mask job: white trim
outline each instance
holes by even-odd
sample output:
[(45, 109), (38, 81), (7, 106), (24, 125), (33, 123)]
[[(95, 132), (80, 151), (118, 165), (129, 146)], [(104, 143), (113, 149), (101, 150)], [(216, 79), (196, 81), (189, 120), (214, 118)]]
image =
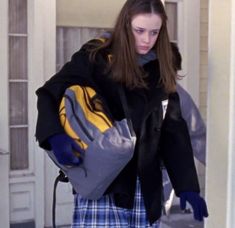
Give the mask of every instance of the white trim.
[(28, 34), (16, 33), (9, 33), (8, 35), (12, 37), (28, 37)]
[(35, 212), (34, 205), (35, 200), (34, 199), (34, 191), (35, 187), (34, 182), (25, 182), (27, 181), (20, 183), (14, 183), (10, 185), (10, 196), (11, 194), (10, 203), (11, 207), (10, 208), (10, 219), (12, 224), (16, 223), (20, 223), (24, 222), (31, 221), (34, 219)]
[(1, 186), (0, 191), (0, 211), (1, 211), (0, 215), (1, 227), (10, 228), (10, 217), (9, 210), (10, 212), (9, 199), (9, 132), (8, 123), (9, 119), (8, 112), (8, 99), (4, 99), (8, 93), (8, 0), (2, 0), (0, 3), (0, 63), (0, 73), (1, 77), (0, 92), (0, 99), (1, 97), (0, 108), (1, 112), (0, 119), (1, 126), (0, 133), (1, 137), (0, 138), (0, 170), (1, 174), (0, 179)]
[(9, 122), (8, 109), (8, 97), (7, 97), (9, 85), (8, 84), (8, 0), (4, 0), (0, 1), (0, 55), (0, 73), (1, 77), (0, 92), (0, 96), (1, 100), (0, 105), (1, 114), (0, 116), (1, 126), (0, 133), (1, 131), (0, 144), (0, 148), (1, 148), (6, 151), (9, 152), (9, 130), (8, 126)]
[[(179, 75), (186, 75), (185, 70), (185, 63), (186, 59), (184, 58), (185, 54), (185, 46), (184, 48), (185, 41), (184, 30), (185, 32), (184, 25), (184, 17), (185, 19), (184, 10), (184, 3), (183, 1), (179, 1), (177, 5), (177, 13), (178, 13), (177, 17), (178, 22), (177, 27), (177, 39), (178, 47), (182, 56), (182, 69), (179, 73)], [(186, 90), (186, 80), (179, 80), (178, 83), (181, 84)]]
[(7, 81), (12, 82), (18, 82), (16, 83), (21, 82), (26, 82), (27, 84), (28, 80), (29, 79), (10, 79)]
[[(28, 90), (27, 89), (28, 101), (28, 129), (27, 127), (28, 133), (28, 148), (27, 146), (28, 154), (28, 167), (27, 169), (15, 170), (11, 170), (10, 173), (10, 178), (15, 180), (16, 178), (20, 178), (21, 176), (25, 176), (25, 177), (29, 176), (34, 175), (34, 153), (32, 152), (32, 148), (30, 144), (32, 140), (30, 136), (35, 134), (31, 131), (30, 132), (30, 127), (34, 127), (34, 123), (31, 121), (32, 115), (32, 108), (33, 106), (31, 102), (32, 96), (31, 94), (35, 94), (32, 91), (32, 87), (30, 81), (34, 81), (33, 78), (31, 79), (30, 77), (35, 77), (36, 80), (36, 78), (37, 72), (35, 76), (33, 71), (31, 73), (32, 67), (36, 67), (37, 70), (40, 66), (33, 66), (35, 65), (33, 53), (35, 49), (34, 45), (33, 47), (34, 41), (34, 30), (37, 29), (36, 27), (34, 15), (33, 1), (28, 1), (27, 4), (27, 34), (21, 34), (26, 37), (27, 37), (27, 71), (27, 79), (23, 79), (16, 80), (12, 79), (10, 80), (15, 82), (18, 81), (26, 81)], [(37, 55), (39, 56), (40, 54), (40, 50)], [(39, 44), (38, 43), (37, 47), (41, 45)], [(13, 126), (9, 126), (11, 127), (15, 127), (14, 124)]]
[(178, 22), (177, 27), (177, 41), (182, 57), (182, 71), (178, 73), (185, 76), (183, 80), (178, 81), (190, 94), (194, 100), (197, 105), (199, 104), (199, 90), (200, 68), (200, 0), (191, 1), (181, 0), (164, 0), (164, 5), (167, 1), (167, 3), (177, 3), (177, 17)]
[(46, 12), (47, 17), (44, 17), (44, 38), (43, 36), (44, 44), (43, 48), (44, 52), (44, 58), (43, 56), (44, 62), (44, 81), (48, 79), (54, 74), (55, 74), (56, 68), (56, 0), (51, 0), (49, 1), (44, 3), (44, 13)]
[[(44, 15), (43, 30), (43, 57), (44, 63), (43, 61), (44, 68), (42, 80), (44, 81), (51, 77), (55, 73), (56, 69), (56, 0), (52, 0), (48, 1), (43, 1), (43, 12), (40, 12)], [(45, 193), (44, 200), (45, 207), (44, 218), (44, 225), (47, 227), (53, 226), (52, 225), (51, 209), (53, 194), (53, 185), (57, 172), (56, 166), (51, 162), (49, 158), (45, 155), (44, 162), (44, 170), (45, 168), (44, 181), (45, 185), (44, 189)], [(38, 84), (40, 87), (43, 83)], [(45, 154), (43, 150), (40, 151)]]
[(179, 1), (178, 6), (178, 38), (179, 46), (182, 56), (183, 61), (182, 64), (182, 72), (179, 73), (186, 76), (180, 83), (190, 94), (194, 100), (197, 105), (199, 104), (199, 90), (200, 68), (200, 0), (196, 0), (194, 1)]
[(234, 140), (234, 114), (235, 108), (234, 93), (235, 89), (234, 84), (234, 37), (234, 0), (228, 1), (209, 1), (209, 17), (208, 70), (209, 74), (208, 87), (208, 101), (207, 124), (207, 161), (206, 184), (206, 193), (209, 212), (211, 216), (206, 221), (206, 227), (223, 227), (234, 228), (234, 201), (235, 197), (234, 192), (234, 163), (234, 151), (235, 147)]
[(35, 178), (34, 181), (34, 207), (35, 215), (34, 213), (35, 224), (36, 228), (44, 227), (44, 168), (44, 154), (39, 150), (34, 137), (35, 133), (36, 117), (37, 117), (36, 106), (36, 98), (35, 91), (38, 86), (42, 81), (43, 73), (43, 18), (44, 18), (42, 1), (32, 0), (34, 1), (28, 1), (28, 61), (28, 92), (29, 116), (28, 114), (29, 122), (29, 128), (28, 130), (30, 139), (28, 143), (30, 152), (29, 150), (30, 169), (32, 169)]
[(27, 125), (9, 125), (9, 128), (13, 129), (26, 128), (29, 126)]
[(229, 148), (228, 175), (228, 195), (227, 200), (228, 204), (227, 223), (226, 227), (231, 228), (233, 228), (235, 223), (235, 209), (234, 207), (235, 195), (235, 144), (234, 137), (235, 139), (235, 118), (234, 120), (235, 112), (235, 0), (232, 0), (231, 15), (231, 62), (230, 67), (231, 65), (230, 75), (231, 79), (230, 86), (230, 107), (231, 107), (229, 115), (230, 125), (231, 126), (229, 132)]
[(9, 210), (10, 212), (9, 199), (9, 153), (5, 152), (0, 149), (0, 172), (1, 170), (0, 181), (1, 185), (0, 192), (0, 211), (1, 211), (0, 215), (1, 227), (8, 228), (10, 227), (9, 220), (10, 222), (10, 217)]
[(14, 208), (11, 208), (12, 221), (22, 222), (25, 219), (34, 219), (36, 228), (44, 227), (44, 168), (44, 154), (40, 151), (36, 145), (34, 134), (35, 134), (36, 116), (37, 116), (36, 109), (36, 100), (35, 91), (38, 85), (42, 83), (43, 73), (43, 40), (42, 17), (43, 11), (41, 1), (32, 0), (27, 2), (27, 18), (28, 22), (27, 37), (28, 37), (27, 44), (28, 46), (27, 51), (28, 59), (27, 57), (28, 76), (27, 80), (28, 84), (28, 143), (29, 168), (28, 169), (16, 171), (11, 171), (10, 180), (11, 200), (15, 200), (14, 196), (23, 189), (26, 195), (30, 197), (31, 202), (30, 206), (24, 212), (24, 208), (20, 208), (21, 210), (14, 211)]

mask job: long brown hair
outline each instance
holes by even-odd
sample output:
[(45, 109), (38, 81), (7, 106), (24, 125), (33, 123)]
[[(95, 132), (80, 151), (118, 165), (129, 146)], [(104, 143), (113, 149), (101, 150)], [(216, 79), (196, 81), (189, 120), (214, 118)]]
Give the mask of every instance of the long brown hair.
[(162, 24), (156, 43), (153, 48), (156, 52), (157, 57), (159, 62), (160, 70), (160, 82), (164, 87), (167, 92), (171, 92), (175, 91), (175, 72), (173, 68), (172, 59), (172, 52), (166, 25), (167, 21), (167, 16), (162, 3), (161, 0), (127, 0), (120, 12), (110, 38), (105, 42), (102, 46), (95, 50), (95, 54), (100, 49), (107, 47), (111, 47), (112, 59), (110, 66), (112, 73), (113, 79), (119, 82), (124, 83), (127, 87), (131, 88), (140, 87), (146, 87), (146, 85), (143, 77), (144, 73), (143, 69), (139, 66), (137, 60), (137, 56), (135, 46), (135, 40), (134, 36), (132, 32), (131, 23), (133, 17), (139, 14), (154, 13), (160, 16), (162, 20)]

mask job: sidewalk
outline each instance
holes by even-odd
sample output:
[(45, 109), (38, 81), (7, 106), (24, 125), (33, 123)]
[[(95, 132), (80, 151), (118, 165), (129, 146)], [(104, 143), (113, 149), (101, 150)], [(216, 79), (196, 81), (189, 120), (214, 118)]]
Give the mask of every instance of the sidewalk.
[(174, 205), (171, 209), (171, 212), (169, 216), (164, 215), (164, 216), (161, 217), (161, 221), (162, 220), (160, 228), (203, 228), (205, 223), (194, 220), (193, 215), (192, 213), (183, 213), (180, 209), (178, 205)]

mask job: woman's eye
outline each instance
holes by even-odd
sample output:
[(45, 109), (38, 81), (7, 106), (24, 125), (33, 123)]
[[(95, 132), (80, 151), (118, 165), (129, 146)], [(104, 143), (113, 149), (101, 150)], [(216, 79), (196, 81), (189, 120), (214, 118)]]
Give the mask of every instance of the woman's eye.
[(158, 34), (160, 32), (156, 31), (152, 31), (151, 34), (152, 35), (154, 36)]
[(135, 32), (139, 34), (143, 33), (143, 30), (141, 29), (135, 29)]

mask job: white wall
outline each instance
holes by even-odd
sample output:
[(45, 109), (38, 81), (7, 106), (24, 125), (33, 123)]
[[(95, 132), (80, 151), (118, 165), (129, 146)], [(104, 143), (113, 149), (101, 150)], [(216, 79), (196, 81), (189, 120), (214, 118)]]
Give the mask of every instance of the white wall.
[(89, 5), (87, 0), (57, 0), (57, 25), (62, 26), (77, 26), (81, 27), (104, 28), (108, 28), (113, 27), (113, 24), (119, 11), (124, 4), (125, 0), (89, 0)]
[(8, 48), (7, 50), (8, 44), (7, 40), (8, 30), (8, 19), (7, 21), (8, 15), (7, 16), (8, 8), (8, 0), (2, 0), (0, 3), (0, 73), (1, 77), (0, 94), (0, 136), (0, 181), (1, 185), (0, 192), (0, 226), (6, 228), (10, 227), (10, 219), (9, 210), (10, 212), (9, 203), (9, 149), (8, 132), (9, 134), (8, 125), (8, 100), (3, 98), (7, 97), (6, 96), (8, 89), (8, 72), (7, 68), (8, 64), (7, 60), (8, 56)]
[(231, 1), (231, 37), (230, 35), (231, 41), (231, 57), (230, 74), (231, 78), (230, 89), (230, 103), (231, 107), (229, 115), (231, 126), (230, 124), (229, 137), (229, 152), (228, 173), (228, 179), (227, 200), (228, 204), (227, 223), (227, 227), (229, 228), (233, 228), (235, 225), (235, 208), (234, 204), (235, 200), (235, 139), (235, 117), (235, 64), (235, 0)]
[(199, 101), (199, 108), (203, 118), (206, 122), (207, 112), (207, 102), (208, 74), (208, 14), (209, 0), (201, 0), (200, 3), (200, 54), (200, 75), (199, 86), (200, 90)]
[(234, 156), (235, 156), (234, 135), (235, 126), (234, 121), (235, 106), (234, 95), (235, 88), (234, 77), (234, 63), (235, 59), (234, 50), (235, 41), (234, 28), (234, 16), (235, 12), (234, 8), (235, 0), (220, 1), (220, 0), (210, 1), (209, 8), (209, 71), (208, 94), (208, 114), (207, 118), (208, 122), (208, 150), (207, 163), (206, 192), (210, 215), (206, 223), (206, 228), (224, 227), (233, 228), (235, 223), (234, 208), (234, 193), (235, 189), (234, 182), (234, 167), (235, 163)]
[(8, 168), (9, 160), (9, 153), (4, 151), (0, 149), (0, 165), (1, 169), (0, 182), (2, 185), (0, 189), (0, 211), (1, 211), (0, 215), (1, 227), (8, 228), (10, 227), (10, 221), (9, 210), (10, 212), (9, 203), (9, 166)]

